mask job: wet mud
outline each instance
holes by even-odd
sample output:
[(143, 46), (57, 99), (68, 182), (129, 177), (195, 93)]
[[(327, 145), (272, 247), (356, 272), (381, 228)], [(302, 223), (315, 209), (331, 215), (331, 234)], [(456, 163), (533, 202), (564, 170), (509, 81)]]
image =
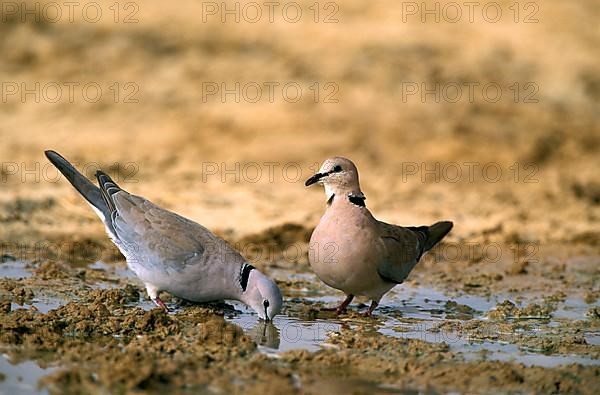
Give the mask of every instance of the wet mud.
[[(239, 303), (195, 304), (164, 295), (173, 312), (167, 313), (153, 306), (140, 283), (120, 261), (72, 265), (58, 261), (26, 262), (7, 255), (0, 264), (0, 344), (4, 356), (5, 376), (23, 363), (34, 365), (33, 374), (24, 379), (31, 393), (134, 392), (158, 393), (168, 390), (208, 393), (229, 392), (258, 393), (272, 392), (333, 393), (402, 393), (408, 391), (457, 392), (556, 392), (597, 393), (600, 373), (600, 321), (598, 317), (597, 288), (587, 288), (588, 277), (561, 278), (556, 285), (552, 274), (549, 285), (541, 288), (536, 273), (548, 256), (528, 265), (528, 273), (506, 274), (522, 277), (514, 286), (527, 291), (497, 293), (491, 296), (475, 287), (440, 287), (439, 279), (451, 272), (457, 284), (468, 284), (475, 276), (465, 269), (458, 277), (451, 266), (425, 262), (406, 283), (392, 290), (371, 319), (361, 316), (367, 306), (360, 301), (341, 317), (321, 308), (335, 305), (343, 296), (320, 283), (303, 262), (283, 261), (276, 253), (274, 261), (255, 263), (274, 275), (287, 298), (284, 310), (274, 323), (260, 322), (252, 311)], [(489, 272), (510, 271), (512, 261), (493, 265), (482, 265), (477, 278), (489, 279), (489, 286), (506, 280)], [(230, 241), (234, 244), (252, 243), (252, 249), (273, 244), (273, 228), (261, 234)], [(289, 241), (275, 243), (280, 251), (292, 244), (306, 243), (306, 230), (298, 225), (281, 227), (294, 230)], [(15, 382), (4, 379), (0, 388), (14, 388)], [(589, 262), (582, 258), (575, 270), (585, 270)], [(473, 262), (459, 263), (467, 269)]]

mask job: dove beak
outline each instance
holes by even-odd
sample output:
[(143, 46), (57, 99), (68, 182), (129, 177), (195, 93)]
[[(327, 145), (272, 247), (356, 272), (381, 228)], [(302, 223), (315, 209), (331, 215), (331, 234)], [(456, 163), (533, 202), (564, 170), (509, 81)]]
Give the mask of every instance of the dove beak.
[(306, 180), (305, 185), (305, 186), (309, 186), (316, 183), (322, 178), (327, 175), (329, 175), (326, 173), (316, 173), (308, 179)]

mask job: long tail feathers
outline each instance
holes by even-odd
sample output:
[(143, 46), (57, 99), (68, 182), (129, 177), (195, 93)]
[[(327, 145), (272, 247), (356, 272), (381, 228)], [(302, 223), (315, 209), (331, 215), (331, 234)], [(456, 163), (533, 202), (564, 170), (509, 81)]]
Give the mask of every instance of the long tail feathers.
[(105, 218), (110, 218), (110, 210), (102, 197), (101, 190), (84, 176), (69, 163), (66, 159), (56, 152), (51, 150), (48, 150), (44, 153), (49, 160), (68, 180), (77, 191)]

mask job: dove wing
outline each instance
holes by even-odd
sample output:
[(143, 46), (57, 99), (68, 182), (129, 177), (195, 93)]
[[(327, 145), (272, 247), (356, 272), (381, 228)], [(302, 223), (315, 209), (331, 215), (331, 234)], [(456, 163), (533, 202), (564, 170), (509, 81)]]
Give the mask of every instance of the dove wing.
[(386, 248), (386, 255), (382, 261), (378, 264), (378, 272), (380, 276), (386, 280), (397, 283), (402, 283), (419, 260), (423, 252), (424, 243), (427, 237), (425, 233), (421, 232), (419, 228), (410, 228), (393, 225), (382, 222), (379, 222), (381, 237)]
[(192, 265), (217, 261), (224, 261), (221, 259), (208, 259), (208, 257), (217, 258), (228, 254), (228, 262), (244, 259), (226, 243), (201, 225), (160, 207), (142, 197), (130, 194), (119, 187), (105, 174), (98, 174), (98, 178), (103, 194), (111, 211), (111, 222), (115, 232), (116, 242), (128, 259), (132, 259), (139, 264), (149, 267), (160, 264), (180, 272)]

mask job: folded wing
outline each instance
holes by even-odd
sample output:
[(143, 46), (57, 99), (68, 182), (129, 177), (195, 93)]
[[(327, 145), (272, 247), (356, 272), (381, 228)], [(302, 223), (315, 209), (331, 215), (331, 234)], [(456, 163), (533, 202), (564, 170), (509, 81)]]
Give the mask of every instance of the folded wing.
[(378, 271), (381, 277), (388, 281), (398, 283), (402, 283), (418, 262), (424, 253), (428, 251), (440, 241), (452, 228), (452, 222), (447, 221), (443, 221), (430, 226), (408, 227), (403, 227), (380, 222), (380, 228), (381, 236), (387, 251), (387, 256), (382, 260), (378, 266)]
[(196, 223), (167, 210), (161, 208), (141, 197), (130, 194), (121, 188), (104, 173), (99, 170), (97, 176), (103, 196), (110, 210), (111, 221), (117, 238), (116, 242), (128, 259), (135, 259), (139, 264), (152, 266), (159, 263), (180, 271), (192, 264), (202, 261), (206, 251), (210, 251), (211, 256), (220, 253), (236, 253), (224, 242), (202, 226)]

